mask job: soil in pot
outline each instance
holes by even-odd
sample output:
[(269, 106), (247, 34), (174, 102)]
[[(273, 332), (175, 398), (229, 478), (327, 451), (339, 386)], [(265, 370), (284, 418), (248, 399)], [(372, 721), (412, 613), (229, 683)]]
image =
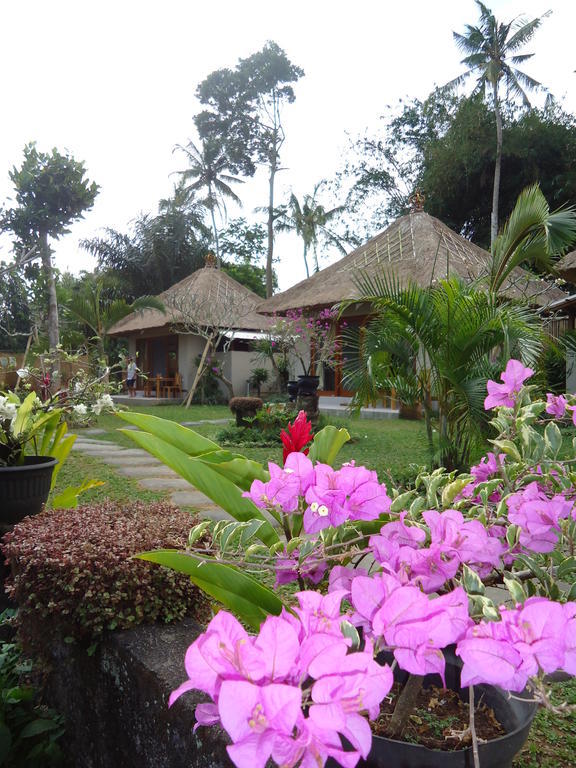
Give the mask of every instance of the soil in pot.
[[(403, 741), (422, 745), (430, 749), (449, 751), (462, 749), (473, 743), (469, 729), (469, 706), (467, 701), (462, 700), (456, 691), (431, 686), (420, 690), (413, 713), (410, 717), (402, 737)], [(480, 700), (475, 706), (475, 728), (479, 740), (490, 741), (504, 735), (505, 730), (496, 717), (493, 709)], [(383, 702), (379, 718), (371, 725), (374, 735), (390, 738), (390, 734), (388, 728), (401, 687), (397, 682), (392, 689), (390, 697)]]

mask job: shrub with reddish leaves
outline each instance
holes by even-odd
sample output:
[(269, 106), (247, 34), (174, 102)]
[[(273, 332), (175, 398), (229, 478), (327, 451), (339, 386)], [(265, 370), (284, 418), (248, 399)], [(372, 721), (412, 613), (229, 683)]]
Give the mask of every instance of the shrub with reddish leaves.
[(99, 637), (105, 630), (129, 628), (141, 623), (170, 622), (191, 614), (203, 620), (207, 615), (207, 601), (185, 576), (132, 557), (143, 551), (184, 546), (190, 529), (198, 520), (166, 503), (149, 504), (130, 502), (123, 504), (107, 502), (68, 510), (51, 510), (26, 519), (5, 536), (2, 548), (13, 574), (6, 588), (19, 606), (24, 634), (34, 634), (43, 626), (63, 637), (92, 640)]

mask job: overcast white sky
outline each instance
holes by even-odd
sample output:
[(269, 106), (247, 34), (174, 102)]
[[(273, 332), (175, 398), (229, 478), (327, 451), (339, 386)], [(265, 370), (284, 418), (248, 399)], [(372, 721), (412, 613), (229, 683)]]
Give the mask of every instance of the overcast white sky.
[[(461, 56), (452, 42), (452, 30), (463, 31), (464, 24), (478, 20), (474, 0), (413, 0), (404, 3), (387, 0), (293, 0), (287, 4), (268, 0), (113, 0), (4, 0), (0, 6), (0, 61), (3, 74), (2, 100), (4, 109), (0, 147), (0, 203), (12, 195), (8, 171), (21, 162), (23, 145), (35, 139), (40, 150), (65, 149), (85, 164), (90, 178), (102, 187), (94, 207), (66, 238), (54, 244), (57, 266), (76, 272), (94, 267), (92, 259), (76, 245), (80, 238), (96, 235), (103, 226), (123, 230), (139, 212), (155, 211), (159, 199), (170, 194), (174, 180), (169, 173), (184, 167), (183, 156), (173, 155), (173, 146), (194, 137), (192, 118), (199, 108), (194, 96), (196, 85), (212, 70), (231, 65), (261, 48), (267, 40), (275, 40), (307, 74), (296, 86), (296, 102), (284, 111), (287, 138), (281, 158), (286, 170), (279, 176), (278, 201), (292, 189), (299, 195), (310, 192), (315, 182), (332, 175), (339, 166), (348, 133), (354, 135), (375, 124), (384, 107), (404, 97), (425, 97), (432, 89), (459, 74)], [(525, 51), (537, 53), (524, 69), (565, 99), (565, 108), (576, 112), (575, 0), (485, 0), (502, 21), (523, 13), (529, 18), (553, 11)], [(276, 248), (281, 289), (285, 289), (305, 276), (299, 243), (280, 236)], [(246, 201), (244, 215), (266, 201), (266, 177), (261, 174), (237, 190)], [(10, 258), (5, 243), (0, 258)], [(242, 213), (230, 208), (231, 217)]]

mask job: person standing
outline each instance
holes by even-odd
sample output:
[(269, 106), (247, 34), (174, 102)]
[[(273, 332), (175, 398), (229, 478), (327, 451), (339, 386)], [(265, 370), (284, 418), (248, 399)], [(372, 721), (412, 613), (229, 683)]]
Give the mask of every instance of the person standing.
[(138, 369), (133, 357), (129, 357), (128, 360), (126, 375), (126, 383), (130, 399), (136, 397), (136, 382)]

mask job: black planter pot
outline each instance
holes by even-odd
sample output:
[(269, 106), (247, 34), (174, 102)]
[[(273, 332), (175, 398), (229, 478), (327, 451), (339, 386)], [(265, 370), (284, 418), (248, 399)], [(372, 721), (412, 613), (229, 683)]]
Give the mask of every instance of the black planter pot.
[(12, 467), (0, 467), (0, 526), (4, 531), (20, 521), (26, 516), (40, 512), (49, 495), (52, 475), (58, 460), (48, 456), (28, 456), (23, 465)]
[(298, 394), (299, 382), (292, 380), (287, 382), (287, 391), (289, 396), (290, 402), (295, 402)]
[[(511, 768), (513, 758), (520, 751), (528, 736), (531, 725), (538, 708), (528, 691), (509, 699), (506, 692), (495, 686), (480, 685), (474, 686), (475, 702), (481, 701), (492, 708), (497, 719), (506, 731), (505, 735), (485, 743), (479, 743), (479, 755), (481, 768)], [(374, 736), (371, 753), (366, 761), (361, 761), (358, 765), (373, 768), (416, 768), (474, 768), (472, 746), (462, 750), (450, 751), (432, 750), (420, 745)], [(446, 683), (448, 688), (458, 691), (461, 698), (468, 702), (468, 688), (460, 689), (460, 659), (450, 650), (446, 650)], [(425, 677), (424, 685), (438, 685), (440, 680), (436, 674)], [(406, 672), (395, 667), (395, 681), (404, 682), (407, 676)]]
[(318, 389), (319, 383), (319, 376), (302, 375), (298, 377), (298, 396), (305, 396), (314, 395)]

